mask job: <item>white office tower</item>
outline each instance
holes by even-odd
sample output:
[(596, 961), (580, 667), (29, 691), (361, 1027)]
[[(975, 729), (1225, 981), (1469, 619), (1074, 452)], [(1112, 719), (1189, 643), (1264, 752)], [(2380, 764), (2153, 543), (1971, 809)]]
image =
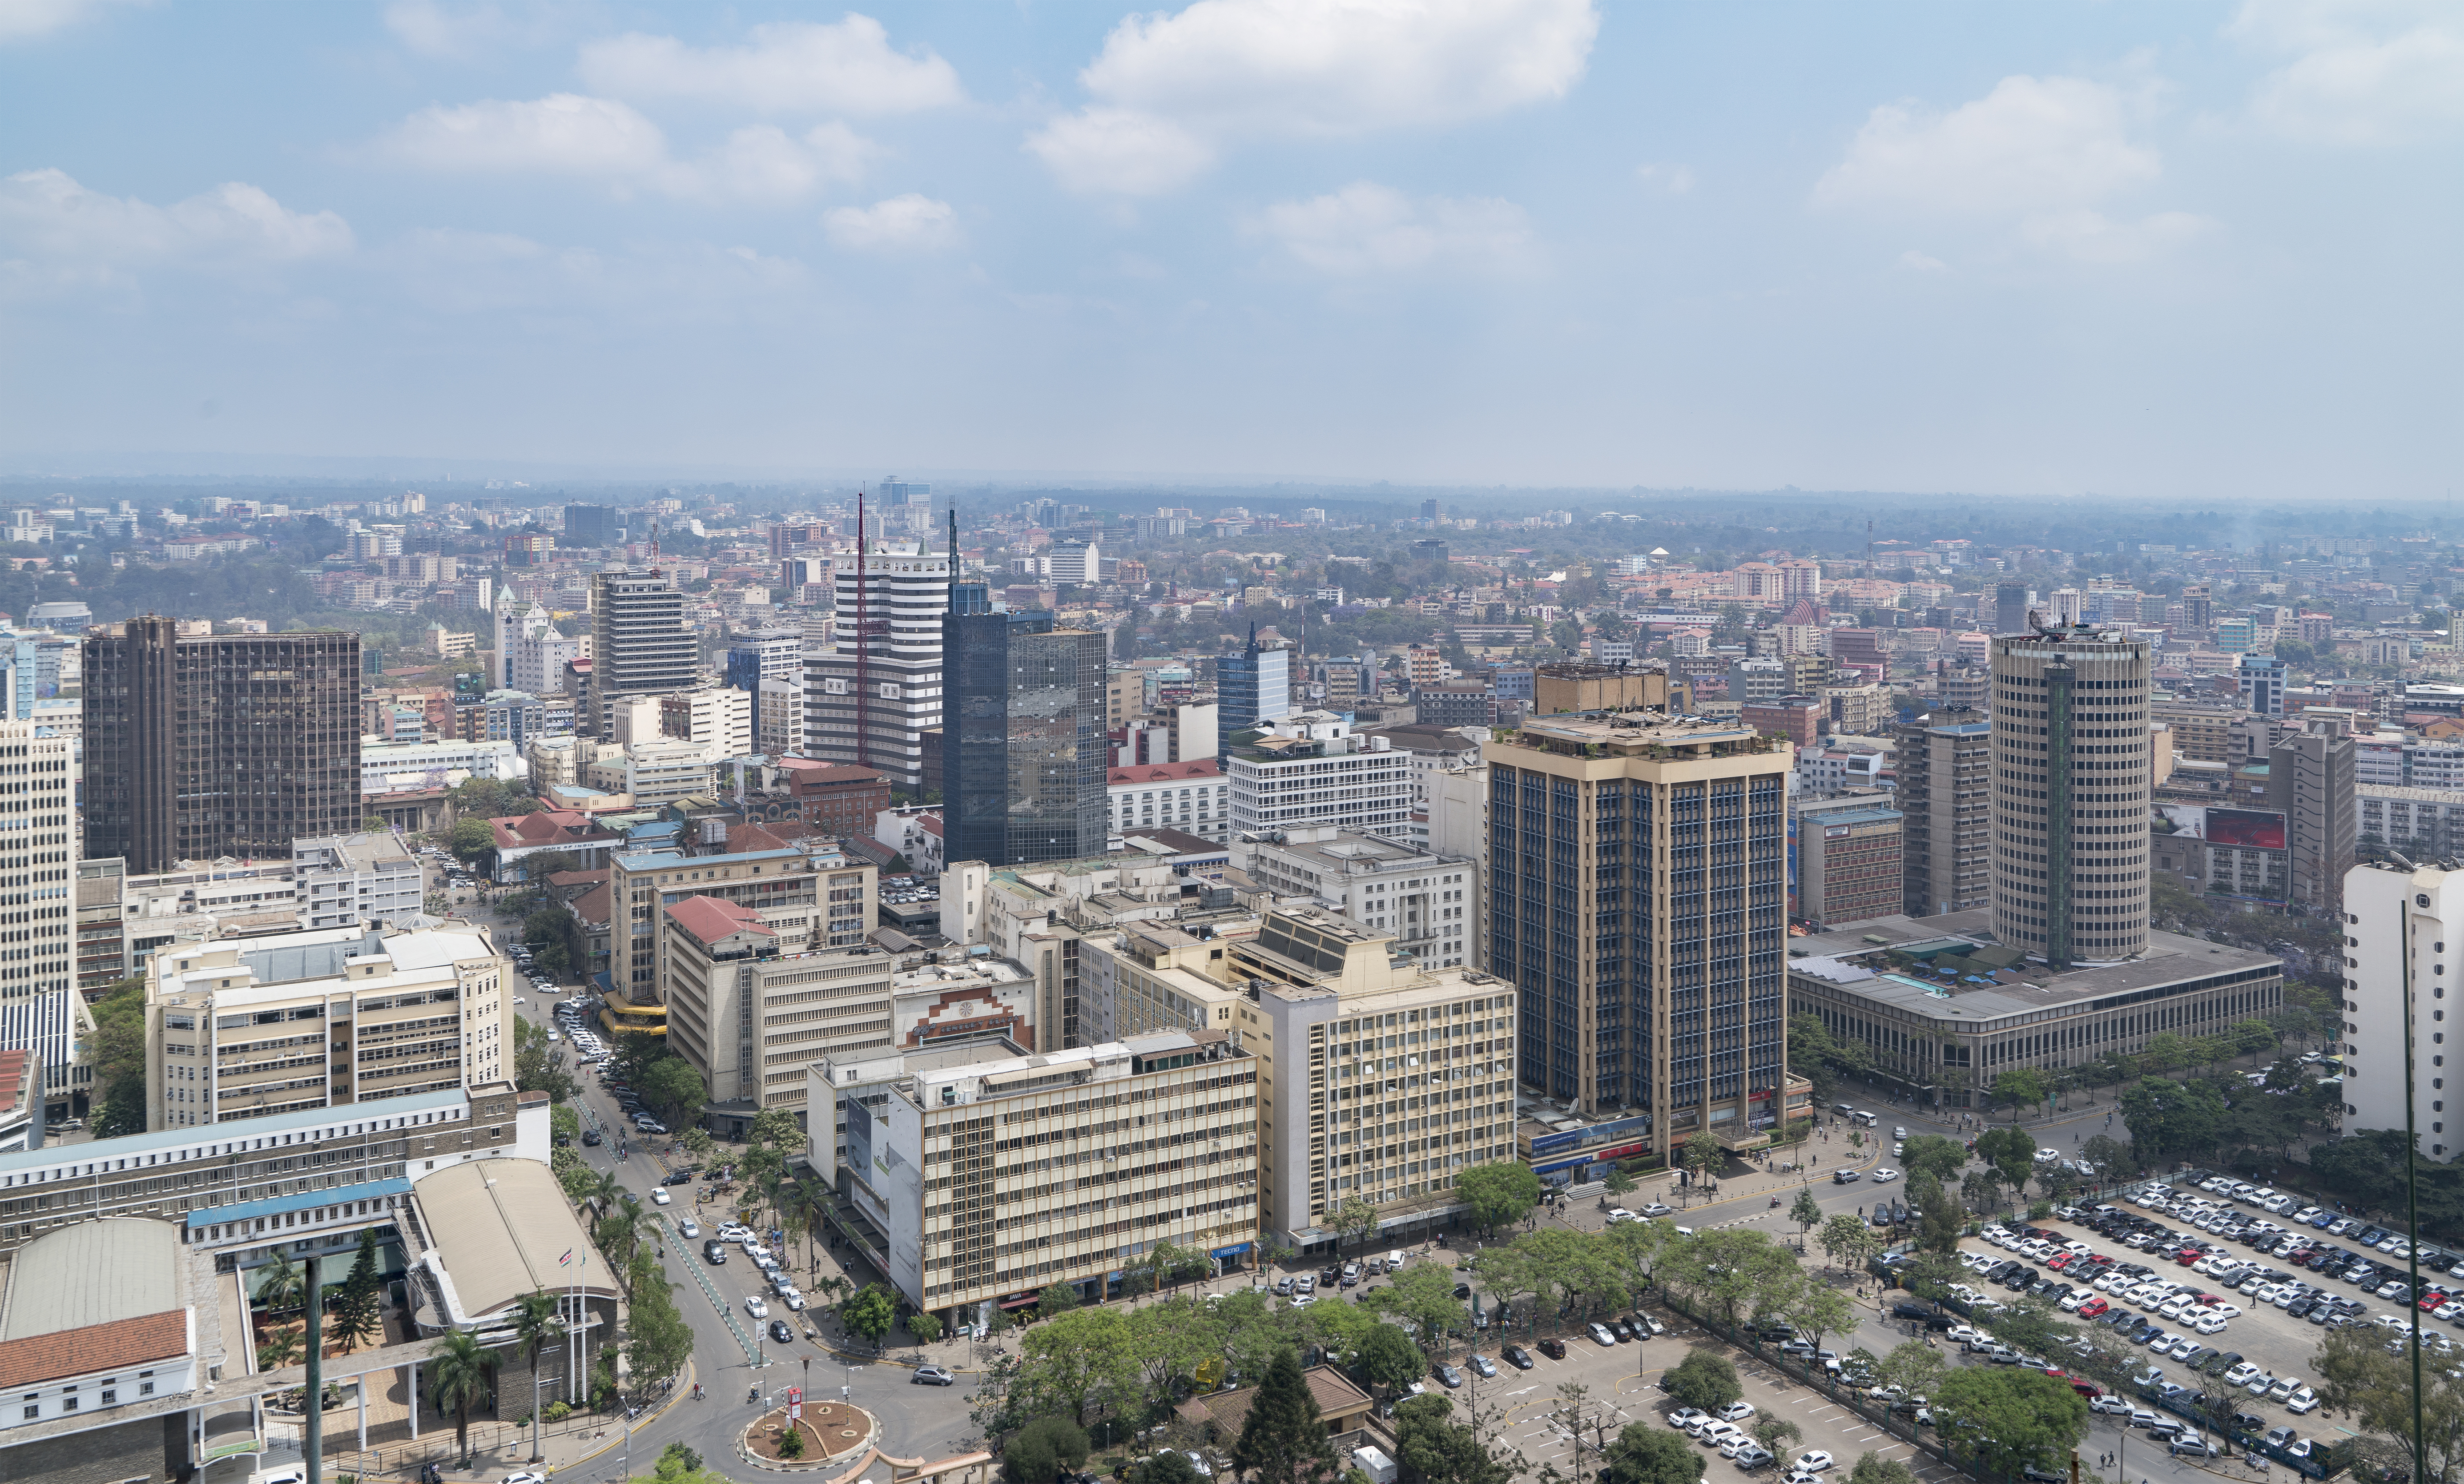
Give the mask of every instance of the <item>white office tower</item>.
[(950, 558), (909, 549), (867, 554), (861, 564), (848, 558), (836, 575), (832, 647), (805, 653), (806, 718), (804, 755), (832, 763), (859, 763), (883, 772), (894, 787), (920, 789), (923, 784), (923, 732), (941, 726), (942, 670), (941, 621), (949, 607)]
[(65, 1107), (74, 1091), (91, 1085), (91, 1068), (77, 1066), (80, 1032), (93, 1027), (74, 974), (74, 884), (79, 847), (72, 808), (76, 771), (72, 738), (39, 735), (33, 722), (0, 721), (0, 908), (23, 907), (11, 920), (26, 925), (10, 932), (13, 941), (0, 965), (0, 1049), (28, 1051), (40, 1059), (46, 1107)]
[(547, 609), (516, 600), (509, 591), (499, 596), (495, 613), (501, 687), (539, 696), (561, 692), (566, 665), (590, 653), (589, 637), (566, 637), (559, 633)]
[(2428, 1157), (2448, 1162), (2464, 1150), (2464, 1122), (2453, 1138), (2445, 1134), (2446, 1011), (2464, 1008), (2464, 989), (2450, 996), (2450, 984), (2464, 984), (2464, 871), (2431, 864), (2410, 870), (2394, 864), (2363, 863), (2343, 877), (2345, 973), (2343, 1008), (2345, 1132), (2404, 1128), (2406, 1120), (2405, 1013), (2406, 959), (2409, 956), (2412, 1027), (2412, 1092), (2418, 1151)]
[(1991, 733), (1992, 925), (1999, 941), (2060, 969), (2134, 957), (2147, 949), (2152, 760), (2149, 726), (2149, 650), (2146, 642), (2090, 626), (1993, 637)]

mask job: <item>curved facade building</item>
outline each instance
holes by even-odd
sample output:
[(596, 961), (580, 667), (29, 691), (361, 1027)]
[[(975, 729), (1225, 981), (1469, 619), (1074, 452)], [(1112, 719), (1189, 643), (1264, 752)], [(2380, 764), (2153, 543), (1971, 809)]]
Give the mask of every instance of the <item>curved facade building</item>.
[(2130, 958), (2147, 948), (2152, 759), (2149, 728), (2149, 652), (2148, 645), (2086, 624), (1992, 639), (1992, 925), (1999, 940), (2057, 968)]

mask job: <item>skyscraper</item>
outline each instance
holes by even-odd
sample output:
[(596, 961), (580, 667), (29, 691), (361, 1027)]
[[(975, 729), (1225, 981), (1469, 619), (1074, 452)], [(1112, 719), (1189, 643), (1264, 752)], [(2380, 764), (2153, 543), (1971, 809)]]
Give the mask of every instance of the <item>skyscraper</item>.
[(2301, 731), (2277, 739), (2269, 751), (2267, 807), (2284, 813), (2291, 898), (2315, 912), (2341, 912), (2341, 889), (2355, 858), (2359, 831), (2357, 798), (2358, 743), (2353, 731), (2354, 712), (2314, 709), (2303, 714)]
[(998, 614), (949, 614), (942, 620), (949, 702), (944, 744), (945, 859), (981, 861), (996, 866), (1100, 854), (1108, 841), (1106, 708), (1107, 642), (1102, 632), (1055, 627), (1051, 612), (1038, 609)]
[(360, 636), (352, 631), (182, 637), (173, 619), (148, 616), (129, 621), (118, 635), (99, 630), (88, 640), (88, 680), (83, 708), (87, 856), (125, 858), (131, 874), (160, 873), (178, 860), (209, 861), (218, 856), (288, 858), (295, 838), (353, 833), (360, 822)]
[(610, 506), (575, 504), (564, 507), (562, 544), (569, 547), (601, 548), (618, 544), (623, 535), (618, 511)]
[(807, 652), (804, 659), (807, 753), (823, 760), (865, 765), (886, 773), (894, 786), (912, 790), (923, 787), (923, 731), (943, 725), (943, 616), (950, 606), (951, 557), (911, 551), (876, 552), (842, 559), (835, 576), (833, 647)]
[(1993, 623), (1997, 634), (2014, 634), (2027, 630), (2029, 587), (2024, 581), (2004, 580), (1995, 584)]
[(2147, 643), (2084, 625), (1993, 639), (1992, 772), (1992, 923), (2000, 941), (2059, 968), (2127, 958), (2145, 950), (2148, 926), (2148, 831), (2152, 765), (2149, 721), (2149, 652)]
[(56, 902), (64, 905), (18, 913), (11, 949), (0, 961), (0, 1049), (31, 1051), (41, 1060), (45, 1103), (61, 1103), (91, 1085), (91, 1068), (77, 1066), (77, 1001), (74, 970), (75, 910), (66, 905), (74, 896), (79, 852), (73, 810), (74, 743), (67, 737), (37, 736), (34, 722), (0, 721), (0, 902), (14, 904)]
[(628, 695), (660, 695), (693, 687), (698, 669), (698, 644), (683, 622), (683, 596), (664, 571), (648, 573), (602, 572), (591, 577), (591, 605), (593, 624), (592, 668), (586, 709), (577, 711), (577, 731), (603, 736), (607, 734), (609, 714), (616, 700)]
[(1947, 706), (1896, 729), (1898, 770), (1897, 805), (1903, 815), (1903, 911), (1914, 918), (1986, 906), (1991, 881), (1991, 726), (1983, 711)]
[(1254, 730), (1291, 711), (1289, 652), (1282, 647), (1260, 648), (1253, 622), (1247, 644), (1242, 654), (1221, 657), (1217, 663), (1219, 711), (1219, 761), (1228, 756), (1231, 737), (1238, 732)]
[[(726, 659), (725, 681), (728, 686), (750, 692), (754, 697), (753, 732), (756, 738), (775, 736), (787, 739), (789, 751), (802, 752), (803, 731), (803, 634), (800, 628), (759, 629), (732, 638)], [(783, 699), (791, 699), (795, 715), (786, 719), (772, 714)], [(792, 692), (783, 692), (775, 687), (765, 690), (764, 682), (792, 684)], [(758, 750), (770, 750), (757, 743)]]
[(1785, 1107), (1786, 797), (1793, 749), (1734, 723), (1608, 714), (1533, 718), (1509, 741), (1488, 742), (1489, 832), (1485, 911), (1489, 968), (1520, 989), (1520, 1080), (1530, 1092), (1634, 1121), (1638, 1142), (1662, 1154), (1705, 1130), (1730, 1142), (1781, 1117)]

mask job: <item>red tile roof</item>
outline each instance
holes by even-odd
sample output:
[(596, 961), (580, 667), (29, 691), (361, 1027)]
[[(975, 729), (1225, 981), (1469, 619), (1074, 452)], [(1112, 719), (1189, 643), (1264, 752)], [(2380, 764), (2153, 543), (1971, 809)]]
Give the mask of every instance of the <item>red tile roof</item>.
[(14, 1112), (24, 1104), (32, 1083), (29, 1075), (31, 1055), (25, 1049), (0, 1051), (0, 1112)]
[(1168, 764), (1140, 764), (1108, 770), (1108, 784), (1115, 786), (1158, 782), (1170, 782), (1221, 776), (1221, 766), (1213, 757)]
[(0, 1342), (0, 1386), (14, 1387), (58, 1378), (89, 1374), (177, 1358), (187, 1352), (187, 1309), (174, 1309), (155, 1314)]
[(754, 909), (723, 899), (705, 896), (694, 896), (667, 908), (668, 915), (679, 926), (704, 945), (714, 944), (737, 932), (746, 931), (776, 937), (776, 932), (765, 925)]

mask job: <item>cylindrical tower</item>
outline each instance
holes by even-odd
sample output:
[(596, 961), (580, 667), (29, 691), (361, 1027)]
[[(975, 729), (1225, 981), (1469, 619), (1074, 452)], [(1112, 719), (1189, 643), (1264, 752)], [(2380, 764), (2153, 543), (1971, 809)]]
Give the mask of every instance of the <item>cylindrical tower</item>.
[(2148, 926), (2148, 850), (2152, 762), (2148, 723), (2149, 652), (2147, 644), (2084, 624), (1992, 640), (1993, 926), (2000, 940), (2059, 968), (2123, 959), (2145, 951)]

